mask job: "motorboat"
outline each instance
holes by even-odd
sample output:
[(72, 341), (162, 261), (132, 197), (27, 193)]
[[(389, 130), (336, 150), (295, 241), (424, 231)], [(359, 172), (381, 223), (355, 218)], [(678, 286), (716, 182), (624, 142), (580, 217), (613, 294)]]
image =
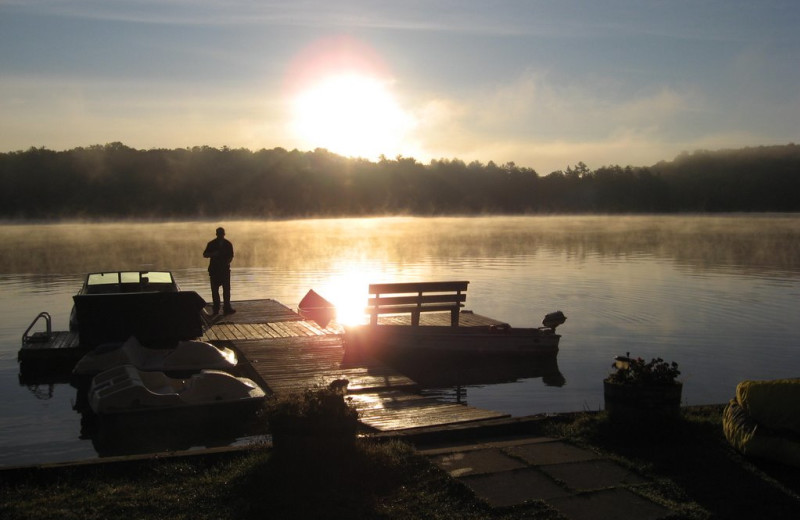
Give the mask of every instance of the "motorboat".
[[(180, 290), (177, 283), (171, 273), (166, 271), (111, 271), (107, 272), (94, 272), (87, 274), (81, 287), (75, 296), (113, 294), (130, 294), (152, 292), (160, 292), (175, 293)], [(77, 306), (73, 305), (69, 320), (70, 331), (79, 331), (78, 311)]]
[(203, 313), (205, 302), (196, 291), (182, 291), (169, 271), (112, 271), (89, 273), (78, 293), (73, 296), (74, 305), (70, 317), (70, 330), (78, 333), (81, 346), (91, 348), (105, 343), (125, 340), (132, 335), (149, 344), (163, 343), (167, 344), (180, 340), (193, 339), (201, 336), (204, 324)]
[(76, 363), (86, 354), (99, 346), (111, 343), (121, 344), (131, 336), (151, 347), (174, 347), (177, 342), (201, 337), (208, 324), (204, 300), (196, 291), (182, 291), (170, 271), (106, 271), (88, 273), (74, 297), (68, 331), (52, 331), (50, 314), (46, 312), (39, 313), (23, 335), (18, 357), (21, 375), (28, 381), (38, 381), (40, 377), (68, 379)]
[(144, 372), (131, 365), (123, 365), (104, 371), (93, 378), (88, 394), (88, 402), (92, 411), (100, 417), (119, 416), (139, 416), (143, 414), (185, 412), (218, 419), (255, 412), (265, 401), (265, 392), (251, 379), (235, 376), (219, 370), (203, 370), (186, 379), (171, 378), (162, 372)]
[(165, 372), (171, 374), (186, 375), (206, 369), (231, 370), (237, 366), (237, 356), (231, 348), (219, 347), (207, 342), (194, 340), (178, 341), (174, 348), (150, 348), (142, 345), (134, 335), (122, 343), (112, 343), (101, 345), (81, 358), (72, 371), (72, 385), (81, 388), (92, 377), (106, 370), (123, 365), (130, 365), (141, 371)]

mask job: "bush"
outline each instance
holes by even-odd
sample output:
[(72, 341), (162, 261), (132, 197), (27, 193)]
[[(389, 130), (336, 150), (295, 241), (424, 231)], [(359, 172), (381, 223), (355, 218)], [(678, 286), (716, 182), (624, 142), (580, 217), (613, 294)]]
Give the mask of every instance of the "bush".
[(347, 380), (337, 380), (327, 387), (307, 389), (301, 393), (273, 398), (268, 402), (266, 415), (275, 448), (281, 450), (288, 446), (295, 448), (341, 448), (352, 447), (358, 425), (358, 412), (345, 396)]
[(677, 382), (676, 378), (680, 373), (677, 362), (669, 363), (660, 358), (654, 358), (650, 362), (646, 362), (641, 358), (632, 359), (627, 357), (617, 361), (612, 367), (617, 369), (605, 379), (606, 382), (617, 384), (648, 386), (666, 386), (675, 385)]

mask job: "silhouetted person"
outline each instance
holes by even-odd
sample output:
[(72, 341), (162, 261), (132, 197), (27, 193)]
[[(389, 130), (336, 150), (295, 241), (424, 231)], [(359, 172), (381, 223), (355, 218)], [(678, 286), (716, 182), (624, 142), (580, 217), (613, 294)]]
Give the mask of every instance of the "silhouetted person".
[(230, 294), (230, 263), (234, 256), (233, 247), (230, 241), (225, 238), (225, 231), (222, 227), (216, 228), (216, 238), (208, 243), (203, 253), (204, 258), (210, 258), (208, 270), (210, 278), (210, 282), (213, 302), (213, 313), (218, 315), (220, 308), (220, 303), (219, 288), (222, 287), (224, 305), (223, 310), (224, 314), (230, 314), (236, 311), (231, 307)]

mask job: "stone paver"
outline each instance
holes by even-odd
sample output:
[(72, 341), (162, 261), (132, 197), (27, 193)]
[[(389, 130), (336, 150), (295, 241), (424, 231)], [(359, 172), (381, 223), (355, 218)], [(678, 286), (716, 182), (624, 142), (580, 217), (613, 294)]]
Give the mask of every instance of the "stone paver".
[(499, 439), (493, 438), (478, 442), (473, 442), (439, 443), (434, 446), (422, 447), (418, 448), (419, 453), (427, 456), (448, 453), (453, 453), (463, 451), (472, 451), (491, 448), (505, 448), (523, 446), (530, 444), (540, 444), (545, 443), (558, 442), (558, 439), (547, 437), (508, 437), (510, 438)]
[(524, 460), (529, 464), (534, 465), (540, 465), (566, 463), (584, 461), (598, 459), (599, 455), (587, 450), (562, 442), (552, 442), (522, 445), (507, 448), (507, 452)]
[(474, 491), (477, 496), (484, 500), (492, 507), (502, 507), (516, 505), (532, 500), (545, 500), (557, 497), (565, 497), (569, 495), (568, 491), (558, 485), (551, 479), (534, 468), (524, 468), (524, 469), (505, 472), (483, 474), (458, 479)]
[(547, 501), (549, 505), (571, 520), (658, 520), (669, 516), (673, 512), (628, 490), (620, 488), (615, 488), (597, 492), (556, 497)]
[(504, 441), (493, 440), (484, 444), (478, 443), (440, 447), (430, 447), (422, 452), (441, 468), (468, 487), (480, 498), (493, 507), (505, 507), (519, 505), (529, 501), (542, 500), (571, 520), (614, 520), (618, 519), (657, 520), (670, 515), (672, 511), (620, 486), (639, 484), (645, 482), (640, 476), (593, 452), (553, 439), (529, 437)]
[(526, 467), (524, 463), (505, 454), (498, 449), (464, 451), (440, 455), (433, 457), (433, 461), (452, 476), (457, 477), (474, 474), (493, 473)]
[(562, 482), (571, 489), (580, 491), (602, 489), (627, 484), (638, 484), (644, 482), (642, 478), (619, 465), (609, 460), (598, 459), (594, 460), (573, 463), (557, 464), (538, 467), (541, 471), (549, 475), (558, 481)]

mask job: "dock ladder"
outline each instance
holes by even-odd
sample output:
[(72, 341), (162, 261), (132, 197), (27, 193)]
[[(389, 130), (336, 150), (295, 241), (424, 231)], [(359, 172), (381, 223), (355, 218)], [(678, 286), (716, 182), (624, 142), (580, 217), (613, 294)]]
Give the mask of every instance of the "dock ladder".
[[(22, 344), (24, 345), (28, 343), (44, 343), (50, 341), (52, 335), (51, 316), (46, 312), (40, 312), (25, 331), (22, 336)], [(41, 319), (45, 319), (46, 329), (45, 331), (39, 331), (29, 334), (36, 324)]]

